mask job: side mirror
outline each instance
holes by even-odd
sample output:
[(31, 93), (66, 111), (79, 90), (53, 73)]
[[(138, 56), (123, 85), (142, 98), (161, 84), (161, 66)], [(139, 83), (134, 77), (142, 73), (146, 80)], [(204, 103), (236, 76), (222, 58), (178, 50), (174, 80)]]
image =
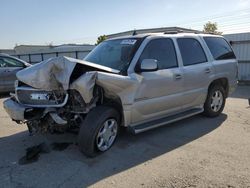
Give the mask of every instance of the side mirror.
[(140, 65), (140, 71), (143, 72), (150, 72), (158, 70), (158, 65), (157, 60), (153, 59), (146, 59), (142, 60), (142, 61)]

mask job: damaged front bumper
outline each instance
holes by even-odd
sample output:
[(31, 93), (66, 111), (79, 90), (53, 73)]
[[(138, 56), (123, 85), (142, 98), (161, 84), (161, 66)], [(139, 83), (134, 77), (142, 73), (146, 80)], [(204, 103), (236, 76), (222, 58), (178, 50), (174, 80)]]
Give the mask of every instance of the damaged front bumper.
[(26, 123), (29, 131), (31, 135), (35, 132), (47, 132), (48, 128), (48, 124), (45, 123), (41, 124), (40, 123), (45, 121), (40, 121), (46, 116), (44, 115), (49, 114), (52, 120), (56, 123), (62, 125), (66, 125), (67, 121), (64, 120), (55, 113), (55, 109), (53, 108), (32, 108), (21, 104), (16, 101), (16, 99), (12, 97), (13, 98), (9, 98), (3, 102), (4, 108), (12, 120), (17, 122), (19, 124)]
[(12, 94), (12, 97), (4, 101), (4, 108), (9, 115), (13, 120), (21, 122), (24, 121), (41, 117), (42, 116), (44, 111), (47, 111), (44, 109), (51, 109), (65, 106), (68, 100), (69, 96), (67, 92), (59, 91), (47, 91), (41, 90), (26, 86), (23, 86), (19, 87), (17, 83), (17, 86), (15, 90), (15, 94)]
[(8, 99), (3, 102), (4, 108), (8, 114), (11, 118), (12, 120), (19, 121), (23, 121), (25, 120), (24, 116), (25, 112), (27, 109), (27, 108), (13, 100), (13, 99), (10, 98)]
[(55, 130), (57, 127), (61, 129), (67, 129), (67, 127), (72, 127), (76, 125), (78, 126), (78, 121), (83, 119), (82, 118), (90, 109), (94, 107), (97, 101), (98, 97), (96, 97), (88, 104), (85, 103), (82, 97), (78, 91), (70, 89), (66, 91), (60, 90), (47, 91), (25, 86), (21, 83), (17, 83), (16, 85), (15, 93), (10, 95), (12, 96), (3, 102), (4, 107), (11, 119), (15, 121), (19, 124), (24, 123), (28, 125), (30, 132), (34, 132), (33, 131), (34, 126), (37, 131), (39, 127), (44, 127), (52, 129), (51, 126)]
[(9, 98), (4, 101), (3, 104), (5, 110), (8, 114), (12, 120), (16, 121), (18, 123), (24, 123), (27, 121), (36, 120), (34, 119), (39, 119), (45, 115), (47, 113), (53, 110), (53, 108), (35, 108), (21, 104), (14, 98), (12, 97), (13, 98)]
[(23, 86), (19, 87), (18, 84), (15, 90), (15, 94), (12, 94), (12, 97), (5, 100), (3, 104), (4, 108), (11, 118), (11, 119), (20, 123), (36, 119), (40, 119), (41, 118), (49, 112), (53, 111), (57, 108), (59, 108), (65, 106), (68, 100), (69, 96), (68, 92), (62, 91), (46, 91), (33, 88), (27, 86)]

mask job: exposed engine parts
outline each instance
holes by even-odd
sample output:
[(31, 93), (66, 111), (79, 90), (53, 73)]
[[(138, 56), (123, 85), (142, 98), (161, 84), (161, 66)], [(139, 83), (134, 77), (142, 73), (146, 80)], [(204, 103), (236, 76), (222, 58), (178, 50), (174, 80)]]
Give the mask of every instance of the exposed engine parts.
[[(41, 133), (48, 132), (49, 130), (50, 133), (59, 132), (61, 133), (66, 131), (70, 129), (70, 130), (79, 128), (79, 124), (84, 120), (85, 114), (87, 114), (91, 108), (95, 107), (99, 97), (98, 94), (98, 90), (95, 90), (95, 96), (91, 102), (92, 103), (86, 104), (78, 91), (74, 90), (69, 90), (67, 96), (68, 94), (68, 99), (66, 105), (60, 108), (47, 107), (49, 108), (44, 109), (42, 113), (34, 119), (35, 118), (29, 119), (27, 116), (27, 121), (26, 121), (30, 134), (37, 132), (43, 132)], [(33, 113), (31, 112), (35, 109), (31, 109), (29, 113)], [(34, 115), (30, 115), (30, 117), (34, 117)], [(36, 114), (37, 116), (37, 112), (36, 110)]]

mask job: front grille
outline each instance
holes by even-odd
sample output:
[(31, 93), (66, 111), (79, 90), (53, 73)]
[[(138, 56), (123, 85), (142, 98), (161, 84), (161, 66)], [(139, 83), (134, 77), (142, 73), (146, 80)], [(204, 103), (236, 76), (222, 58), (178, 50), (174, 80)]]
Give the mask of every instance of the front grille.
[(58, 107), (62, 106), (66, 104), (68, 98), (68, 94), (66, 92), (58, 91), (48, 91), (40, 90), (29, 87), (17, 87), (16, 90), (16, 97), (19, 102), (20, 103), (24, 105), (36, 107)]

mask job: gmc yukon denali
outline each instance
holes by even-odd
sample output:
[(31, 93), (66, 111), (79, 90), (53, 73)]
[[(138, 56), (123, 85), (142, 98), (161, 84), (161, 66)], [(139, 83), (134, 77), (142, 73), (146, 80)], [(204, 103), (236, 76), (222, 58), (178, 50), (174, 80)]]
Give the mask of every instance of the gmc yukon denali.
[(121, 127), (125, 127), (136, 134), (201, 113), (209, 117), (216, 117), (222, 112), (227, 97), (235, 88), (237, 84), (237, 60), (229, 43), (221, 36), (205, 34), (181, 33), (150, 34), (136, 35), (106, 40), (100, 44), (82, 60), (65, 57), (52, 58), (35, 65), (19, 71), (16, 75), (18, 79), (15, 84), (15, 91), (10, 98), (4, 101), (4, 106), (11, 119), (19, 123), (26, 123), (30, 132), (64, 132), (70, 130), (78, 131), (78, 144), (81, 151), (86, 155), (92, 157), (106, 151), (113, 145)]

